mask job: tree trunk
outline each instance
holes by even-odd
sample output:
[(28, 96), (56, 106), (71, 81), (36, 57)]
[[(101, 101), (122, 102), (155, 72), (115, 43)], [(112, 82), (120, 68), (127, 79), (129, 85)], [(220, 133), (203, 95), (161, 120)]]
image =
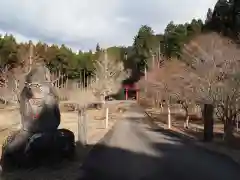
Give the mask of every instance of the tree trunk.
[(189, 127), (189, 121), (190, 117), (189, 116), (188, 105), (184, 103), (183, 102), (182, 107), (185, 111), (185, 119), (184, 128), (188, 129)]
[(202, 115), (204, 122), (204, 138), (203, 136), (204, 141), (209, 142), (213, 140), (213, 127), (214, 121), (213, 116), (214, 108), (212, 104), (204, 104), (203, 115)]
[(163, 112), (163, 105), (161, 101), (160, 104), (161, 112)]
[(159, 102), (160, 104), (159, 99), (159, 93), (158, 91), (156, 96), (158, 96), (156, 98), (157, 108), (159, 108)]
[(88, 120), (88, 116), (86, 112), (86, 108), (84, 111), (85, 112), (83, 118), (84, 131), (85, 139), (84, 137), (85, 141), (84, 143), (87, 145), (88, 141), (88, 137), (87, 139), (88, 135), (88, 126), (87, 122), (88, 124), (87, 118)]
[(189, 114), (187, 109), (185, 112), (185, 119), (184, 128), (188, 129), (189, 127), (189, 118), (190, 120)]
[(108, 121), (109, 123), (109, 109), (110, 108), (106, 107), (106, 115), (105, 128), (106, 130), (108, 127), (108, 123), (109, 125)]
[(86, 124), (84, 122), (84, 109), (80, 109), (79, 104), (78, 106), (78, 140), (81, 144), (82, 145), (86, 145), (86, 136), (85, 132), (86, 133), (85, 129), (86, 127), (85, 128)]
[(231, 143), (233, 141), (234, 137), (233, 132), (234, 128), (234, 124), (232, 119), (227, 119), (224, 124), (224, 141), (227, 143)]
[(152, 105), (155, 109), (155, 99), (156, 98), (152, 97)]
[(106, 111), (105, 112), (105, 129), (109, 128), (108, 127), (109, 113), (109, 108), (107, 107), (105, 97), (106, 99), (106, 94), (104, 91), (103, 100), (103, 104)]
[(170, 104), (168, 102), (167, 106), (168, 112), (168, 129), (171, 129), (171, 115)]
[(236, 119), (236, 129), (238, 133), (239, 131), (239, 124), (240, 120), (239, 122), (239, 116), (237, 116)]

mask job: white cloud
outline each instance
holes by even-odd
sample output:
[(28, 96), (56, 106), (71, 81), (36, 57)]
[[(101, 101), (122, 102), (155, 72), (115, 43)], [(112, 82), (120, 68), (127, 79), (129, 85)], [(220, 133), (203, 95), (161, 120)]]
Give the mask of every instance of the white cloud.
[(24, 41), (30, 39), (35, 41), (39, 40), (50, 43), (63, 43), (75, 49), (85, 49), (94, 48), (98, 41), (102, 46), (119, 45), (131, 45), (133, 37), (141, 25), (146, 24), (151, 25), (156, 32), (162, 32), (168, 22), (172, 20), (177, 23), (185, 22), (190, 20), (195, 17), (198, 18), (204, 18), (209, 7), (213, 6), (217, 0), (202, 0), (198, 2), (191, 0), (167, 0), (169, 1), (154, 0), (70, 0), (0, 0), (0, 32), (4, 32), (13, 33), (19, 41)]

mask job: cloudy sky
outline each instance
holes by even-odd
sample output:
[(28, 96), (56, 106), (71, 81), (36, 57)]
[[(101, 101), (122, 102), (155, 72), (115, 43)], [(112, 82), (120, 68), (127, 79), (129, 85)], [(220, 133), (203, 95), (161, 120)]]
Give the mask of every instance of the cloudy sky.
[(172, 20), (177, 23), (185, 22), (190, 20), (194, 17), (203, 18), (206, 16), (207, 9), (214, 6), (216, 0), (199, 0), (198, 2), (194, 0), (0, 0), (0, 33), (10, 33), (14, 34), (18, 41), (25, 41), (30, 39), (35, 42), (39, 40), (49, 43), (65, 44), (74, 49), (88, 49), (95, 48), (97, 41), (103, 47), (114, 45), (130, 45), (134, 36), (141, 25), (146, 24), (151, 26), (155, 32), (162, 32), (168, 22)]

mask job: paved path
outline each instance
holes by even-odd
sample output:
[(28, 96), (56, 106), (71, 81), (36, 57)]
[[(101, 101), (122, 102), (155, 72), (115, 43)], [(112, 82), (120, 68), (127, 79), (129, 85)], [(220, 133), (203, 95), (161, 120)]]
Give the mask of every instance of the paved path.
[(95, 180), (167, 180), (203, 180), (207, 179), (212, 180), (240, 180), (240, 168), (229, 160), (223, 157), (209, 153), (192, 145), (185, 143), (179, 139), (170, 135), (166, 132), (160, 131), (155, 131), (147, 125), (143, 112), (135, 104), (124, 114), (124, 118), (116, 124), (113, 130), (106, 136), (105, 141), (96, 146), (91, 152), (83, 165), (82, 170), (85, 175), (82, 179)]

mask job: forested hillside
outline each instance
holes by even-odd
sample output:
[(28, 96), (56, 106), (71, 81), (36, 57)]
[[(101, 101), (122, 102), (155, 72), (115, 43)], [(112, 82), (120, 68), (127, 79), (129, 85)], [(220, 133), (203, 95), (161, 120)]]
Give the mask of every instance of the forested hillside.
[[(195, 36), (207, 31), (216, 31), (221, 32), (226, 35), (234, 36), (238, 35), (239, 19), (238, 11), (240, 10), (240, 3), (236, 1), (219, 0), (214, 10), (206, 10), (206, 20), (194, 19), (190, 22), (187, 22), (183, 24), (176, 24), (172, 20), (166, 27), (164, 33), (154, 32), (152, 28), (144, 24), (133, 38), (133, 44), (129, 47), (111, 47), (107, 50), (110, 58), (114, 59), (124, 61), (125, 67), (132, 69), (134, 73), (139, 73), (145, 65), (147, 60), (153, 57), (159, 59), (160, 56), (164, 56), (164, 59), (169, 59), (173, 57), (181, 58), (181, 46)], [(82, 72), (87, 76), (91, 75), (94, 67), (93, 64), (98, 57), (101, 50), (101, 45), (97, 44), (94, 52), (90, 50), (87, 52), (82, 52), (81, 49), (76, 53), (64, 45), (59, 46), (57, 45), (48, 45), (43, 42), (39, 42), (33, 45), (34, 56), (39, 60), (44, 61), (53, 72), (60, 71), (65, 74), (67, 74), (69, 78), (79, 78)], [(7, 65), (11, 67), (16, 67), (22, 65), (28, 61), (31, 41), (27, 43), (17, 43), (15, 37), (12, 35), (5, 34), (0, 37), (0, 67), (3, 68)]]
[[(144, 61), (155, 54), (158, 55), (160, 53), (168, 57), (177, 56), (180, 50), (181, 45), (192, 36), (198, 33), (201, 33), (201, 29), (203, 24), (201, 20), (194, 20), (190, 23), (176, 25), (173, 21), (169, 23), (165, 30), (164, 34), (155, 34), (150, 26), (145, 25), (140, 28), (136, 36), (134, 37), (133, 46), (127, 47), (111, 47), (107, 49), (109, 55), (112, 59), (123, 60), (127, 67), (141, 69), (141, 65), (144, 65)], [(101, 47), (97, 43), (95, 52), (89, 51), (84, 53), (80, 50), (76, 53), (64, 45), (59, 46), (57, 45), (48, 45), (43, 42), (39, 42), (33, 45), (34, 56), (43, 61), (47, 64), (53, 72), (61, 70), (60, 71), (67, 74), (71, 78), (78, 78), (81, 72), (85, 71), (86, 75), (90, 75), (93, 69), (93, 64), (94, 60), (98, 59), (98, 52), (101, 51)], [(1, 68), (7, 65), (14, 67), (22, 65), (28, 60), (31, 42), (25, 43), (17, 43), (13, 35), (1, 35), (0, 42), (0, 64)]]

